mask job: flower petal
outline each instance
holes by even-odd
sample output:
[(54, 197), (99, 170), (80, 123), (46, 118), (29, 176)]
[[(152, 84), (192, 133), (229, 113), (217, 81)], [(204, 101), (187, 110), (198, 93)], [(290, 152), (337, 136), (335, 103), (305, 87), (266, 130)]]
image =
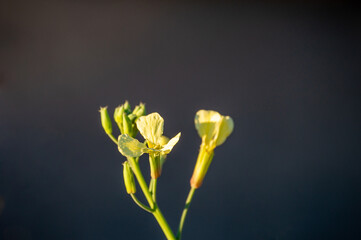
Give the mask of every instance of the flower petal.
[(154, 145), (157, 145), (159, 140), (163, 133), (164, 120), (163, 119), (158, 113), (152, 113), (148, 115), (140, 117), (136, 122), (137, 127), (142, 136), (149, 142)]
[(222, 121), (220, 125), (219, 130), (218, 137), (216, 141), (216, 146), (223, 144), (226, 139), (232, 132), (234, 127), (234, 123), (231, 117), (227, 116), (223, 116), (222, 119)]
[(200, 110), (196, 113), (195, 120), (195, 126), (197, 130), (199, 135), (202, 139), (205, 137), (205, 141), (208, 145), (210, 142), (217, 133), (219, 126), (219, 121), (220, 123), (222, 117), (218, 112), (210, 110)]
[(118, 141), (118, 149), (121, 153), (123, 155), (127, 157), (138, 157), (142, 155), (146, 146), (146, 145), (131, 137), (125, 134), (123, 134), (119, 136)]
[(164, 152), (166, 154), (168, 154), (179, 140), (179, 139), (181, 135), (181, 133), (178, 133), (177, 135), (170, 140), (169, 141), (166, 145), (165, 144), (161, 150), (163, 151), (161, 152)]

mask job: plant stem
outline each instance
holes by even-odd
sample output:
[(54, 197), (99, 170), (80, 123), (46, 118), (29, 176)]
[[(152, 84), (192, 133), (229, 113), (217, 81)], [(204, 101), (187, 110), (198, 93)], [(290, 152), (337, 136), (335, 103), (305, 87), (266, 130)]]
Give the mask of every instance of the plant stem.
[(130, 194), (135, 203), (141, 208), (146, 211), (150, 213), (154, 212), (153, 211), (153, 210), (146, 206), (138, 200), (134, 194)]
[(113, 142), (117, 145), (118, 145), (118, 142), (112, 134), (108, 134), (108, 135)]
[(168, 240), (176, 240), (176, 239), (172, 231), (160, 210), (156, 205), (156, 207), (153, 213), (153, 214), (164, 233)]
[(157, 183), (157, 179), (154, 179), (153, 181), (152, 188), (152, 192), (153, 200), (156, 204), (156, 197)]
[(149, 190), (151, 194), (153, 190), (153, 183), (154, 179), (151, 178), (149, 185)]
[[(129, 156), (128, 160), (137, 179), (142, 191), (146, 198), (152, 211), (152, 213), (156, 219), (159, 225), (163, 231), (168, 240), (176, 240), (175, 236), (157, 205), (153, 200), (151, 193), (149, 191), (147, 184), (144, 179), (143, 175), (141, 171), (138, 162), (134, 159), (136, 158), (130, 158)], [(153, 184), (154, 186), (154, 181)]]
[(136, 178), (140, 186), (142, 191), (148, 202), (151, 209), (154, 209), (154, 203), (151, 195), (148, 189), (147, 183), (145, 181), (140, 169), (139, 165), (134, 158), (129, 157), (128, 160)]
[(194, 193), (196, 189), (197, 188), (191, 188), (189, 192), (188, 196), (186, 200), (185, 206), (183, 210), (179, 225), (177, 234), (176, 239), (179, 240), (181, 239), (181, 236), (183, 228), (187, 213), (191, 203)]

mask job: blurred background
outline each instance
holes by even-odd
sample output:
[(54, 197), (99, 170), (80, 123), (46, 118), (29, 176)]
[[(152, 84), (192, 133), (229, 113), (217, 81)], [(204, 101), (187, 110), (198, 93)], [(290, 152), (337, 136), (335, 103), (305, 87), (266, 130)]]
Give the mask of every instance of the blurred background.
[[(122, 178), (123, 158), (101, 128), (98, 109), (108, 104), (111, 114), (115, 107), (128, 99), (133, 107), (141, 101), (146, 103), (148, 112), (158, 112), (165, 118), (165, 135), (172, 136), (181, 131), (183, 135), (166, 162), (158, 188), (159, 204), (171, 227), (175, 230), (183, 207), (200, 142), (193, 121), (197, 109), (212, 109), (234, 118), (235, 130), (228, 140), (215, 151), (215, 157), (202, 187), (196, 192), (185, 226), (183, 239), (361, 239), (361, 86), (361, 44), (360, 11), (344, 3), (316, 1), (307, 3), (280, 1), (259, 1), (218, 3), (203, 1), (151, 1), (41, 1), (1, 1), (0, 6), (0, 240), (61, 240), (164, 239), (163, 234), (152, 216), (138, 208), (126, 194)], [(148, 159), (142, 158), (142, 167), (148, 177)]]

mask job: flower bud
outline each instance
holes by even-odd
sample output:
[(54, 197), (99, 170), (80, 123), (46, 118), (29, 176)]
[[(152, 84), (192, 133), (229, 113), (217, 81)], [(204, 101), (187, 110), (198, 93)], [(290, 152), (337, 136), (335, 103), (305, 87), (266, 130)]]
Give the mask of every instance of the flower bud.
[(132, 125), (132, 123), (126, 113), (123, 113), (123, 132), (121, 133), (126, 134), (130, 136), (133, 136)]
[(107, 110), (107, 107), (101, 107), (99, 111), (101, 116), (101, 123), (103, 128), (107, 134), (112, 134), (112, 125), (110, 117)]
[(128, 115), (129, 120), (132, 122), (134, 122), (134, 121), (137, 117), (138, 116), (133, 113), (132, 113)]
[(141, 103), (138, 105), (137, 105), (133, 112), (138, 117), (144, 116), (146, 112), (145, 104)]
[(136, 114), (136, 112), (140, 109), (140, 105), (136, 105), (138, 106), (134, 106), (136, 107), (134, 108), (132, 113), (135, 114)]
[(122, 122), (122, 115), (124, 111), (124, 107), (123, 105), (121, 106), (117, 106), (119, 107), (115, 108), (114, 113), (114, 118), (115, 122), (120, 123)]
[(126, 162), (123, 163), (123, 176), (126, 189), (127, 193), (130, 194), (135, 194), (136, 192), (136, 187), (135, 183), (132, 169), (131, 169), (129, 164), (127, 160)]
[(131, 112), (131, 107), (128, 101), (125, 101), (124, 105), (123, 103), (124, 109), (124, 111), (128, 114), (132, 113)]
[(120, 131), (123, 132), (123, 120), (124, 106), (122, 105), (123, 106), (119, 106), (115, 109), (114, 114), (114, 119), (118, 126)]

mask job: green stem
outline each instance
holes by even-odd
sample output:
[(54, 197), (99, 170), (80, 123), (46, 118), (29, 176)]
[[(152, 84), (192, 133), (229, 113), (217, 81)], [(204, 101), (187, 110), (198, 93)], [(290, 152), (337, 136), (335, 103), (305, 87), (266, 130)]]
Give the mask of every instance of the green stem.
[(118, 142), (112, 134), (107, 134), (113, 142), (117, 145), (118, 145)]
[(129, 156), (128, 160), (136, 177), (141, 188), (148, 202), (153, 214), (168, 240), (176, 240), (174, 233), (172, 231), (163, 215), (157, 205), (153, 200), (151, 193), (150, 193), (146, 182), (141, 171), (138, 162), (134, 159), (136, 158), (130, 158)]
[(154, 212), (153, 211), (153, 210), (146, 206), (138, 200), (134, 194), (130, 194), (135, 203), (141, 208), (146, 211), (150, 213)]
[(183, 228), (187, 213), (191, 203), (194, 193), (196, 189), (195, 188), (191, 188), (189, 192), (188, 196), (186, 200), (185, 206), (183, 210), (179, 225), (177, 234), (176, 239), (179, 240), (181, 239), (181, 236)]
[(154, 179), (151, 178), (149, 185), (149, 190), (151, 194), (153, 190), (153, 185)]
[(143, 193), (147, 200), (151, 209), (154, 209), (154, 203), (152, 197), (152, 196), (148, 190), (148, 187), (141, 172), (139, 165), (136, 160), (137, 159), (129, 157), (128, 160), (133, 171), (143, 192)]
[(157, 179), (154, 179), (153, 181), (152, 188), (152, 192), (153, 200), (156, 204), (157, 200), (156, 202), (156, 197), (157, 183)]
[(162, 229), (164, 233), (168, 240), (176, 240), (176, 239), (172, 231), (164, 217), (160, 209), (156, 206), (155, 210), (154, 210), (153, 214), (157, 221), (159, 225)]
[(121, 123), (120, 125), (117, 121), (117, 125), (122, 135), (122, 132), (123, 134)]

